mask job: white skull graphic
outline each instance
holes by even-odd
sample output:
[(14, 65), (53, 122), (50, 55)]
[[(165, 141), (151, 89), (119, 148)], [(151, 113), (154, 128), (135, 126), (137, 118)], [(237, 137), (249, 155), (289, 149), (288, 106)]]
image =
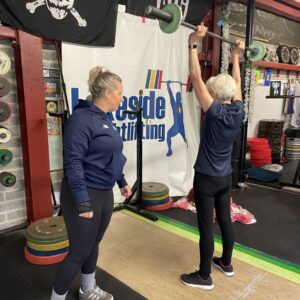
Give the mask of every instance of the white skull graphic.
[(53, 17), (57, 19), (63, 19), (68, 13), (72, 8), (74, 4), (74, 0), (46, 0), (46, 4)]
[(33, 14), (37, 8), (46, 4), (46, 5), (48, 9), (51, 13), (54, 18), (60, 20), (64, 18), (68, 15), (69, 12), (74, 16), (77, 21), (80, 27), (84, 27), (88, 26), (86, 20), (82, 18), (78, 12), (73, 6), (74, 6), (74, 1), (76, 0), (37, 0), (35, 1), (26, 3), (26, 7), (29, 12)]

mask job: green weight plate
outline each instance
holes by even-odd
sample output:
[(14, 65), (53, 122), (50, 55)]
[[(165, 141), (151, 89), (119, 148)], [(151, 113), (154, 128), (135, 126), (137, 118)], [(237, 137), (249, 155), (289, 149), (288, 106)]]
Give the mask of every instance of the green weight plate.
[(0, 165), (4, 166), (8, 164), (12, 161), (13, 155), (11, 151), (7, 149), (0, 149)]
[(27, 236), (29, 236), (35, 239), (40, 240), (52, 240), (66, 237), (67, 235), (66, 227), (63, 218), (59, 216), (60, 217), (56, 217), (44, 218), (33, 223), (29, 225), (26, 231)]
[(265, 45), (259, 42), (254, 42), (248, 47), (256, 50), (256, 53), (252, 53), (251, 51), (247, 50), (247, 58), (251, 61), (259, 61), (263, 60), (266, 54), (266, 49)]
[(147, 201), (148, 200), (152, 201), (155, 200), (161, 200), (169, 197), (169, 193), (166, 193), (160, 196), (146, 196), (143, 194), (142, 196), (143, 200)]
[(3, 186), (7, 187), (11, 187), (16, 183), (16, 179), (15, 175), (11, 174), (13, 173), (7, 172), (4, 172), (0, 173), (0, 181)]
[(168, 4), (163, 7), (162, 10), (166, 12), (171, 14), (173, 17), (171, 22), (170, 23), (162, 20), (159, 20), (159, 25), (161, 30), (165, 33), (170, 34), (175, 32), (180, 26), (182, 22), (182, 12), (181, 7), (176, 4), (172, 3), (173, 4)]
[(66, 236), (61, 238), (55, 239), (46, 239), (48, 240), (37, 239), (33, 238), (26, 233), (26, 240), (32, 243), (40, 245), (50, 245), (63, 242), (68, 240), (68, 237)]
[(146, 199), (147, 198), (157, 198), (166, 197), (164, 196), (169, 195), (169, 190), (168, 188), (162, 192), (152, 192), (148, 193), (144, 192), (142, 193), (142, 197)]

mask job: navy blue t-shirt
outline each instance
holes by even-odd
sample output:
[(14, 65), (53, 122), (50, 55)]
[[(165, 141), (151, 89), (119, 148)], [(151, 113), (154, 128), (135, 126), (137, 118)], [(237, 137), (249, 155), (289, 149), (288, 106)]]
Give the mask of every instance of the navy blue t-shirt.
[(235, 101), (230, 104), (221, 104), (214, 101), (206, 113), (202, 124), (201, 133), (201, 139), (198, 154), (194, 168), (197, 172), (213, 176), (227, 176), (232, 172), (231, 163), (231, 155), (233, 143), (238, 131), (241, 126), (244, 115), (244, 107), (242, 101)]

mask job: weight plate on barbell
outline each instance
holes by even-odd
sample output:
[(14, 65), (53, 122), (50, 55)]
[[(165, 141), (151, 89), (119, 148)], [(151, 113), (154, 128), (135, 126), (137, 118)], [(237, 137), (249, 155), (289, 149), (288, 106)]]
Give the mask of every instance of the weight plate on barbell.
[(6, 95), (10, 92), (11, 86), (9, 82), (6, 78), (2, 77), (0, 77), (0, 97), (2, 97)]
[(11, 62), (9, 57), (4, 51), (0, 50), (0, 75), (4, 75), (7, 74), (11, 67)]
[(6, 127), (0, 126), (0, 143), (3, 144), (7, 142), (11, 139), (11, 133)]
[(257, 52), (255, 53), (250, 52), (252, 51), (247, 50), (246, 55), (247, 53), (247, 58), (251, 61), (259, 61), (263, 60), (267, 53), (265, 45), (259, 42), (254, 42), (248, 47), (255, 50)]
[(166, 33), (170, 34), (175, 32), (180, 26), (182, 22), (182, 12), (181, 7), (174, 3), (170, 4), (168, 4), (163, 7), (162, 10), (172, 15), (172, 20), (171, 22), (167, 22), (162, 20), (159, 20), (159, 25), (161, 30), (165, 33)]
[(283, 63), (288, 64), (290, 60), (290, 52), (289, 48), (285, 45), (281, 45), (277, 47), (276, 52), (279, 58), (279, 62)]
[(292, 65), (297, 65), (299, 62), (299, 50), (296, 48), (294, 47), (290, 49), (290, 61)]

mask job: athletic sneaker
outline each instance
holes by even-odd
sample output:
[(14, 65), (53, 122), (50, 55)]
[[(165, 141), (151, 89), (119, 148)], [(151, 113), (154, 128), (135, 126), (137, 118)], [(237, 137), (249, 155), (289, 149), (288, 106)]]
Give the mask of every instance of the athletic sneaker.
[(113, 300), (113, 295), (100, 289), (97, 285), (93, 291), (83, 292), (81, 288), (79, 290), (79, 300)]
[(213, 257), (212, 260), (212, 262), (213, 266), (217, 268), (223, 273), (227, 276), (229, 276), (229, 277), (234, 275), (234, 273), (232, 265), (224, 266), (221, 261), (221, 259), (217, 257)]
[(205, 280), (199, 275), (198, 271), (195, 271), (195, 272), (188, 274), (184, 274), (180, 276), (180, 278), (181, 282), (191, 287), (199, 288), (201, 289), (208, 290), (213, 289), (214, 285), (213, 285), (211, 277), (209, 277)]

